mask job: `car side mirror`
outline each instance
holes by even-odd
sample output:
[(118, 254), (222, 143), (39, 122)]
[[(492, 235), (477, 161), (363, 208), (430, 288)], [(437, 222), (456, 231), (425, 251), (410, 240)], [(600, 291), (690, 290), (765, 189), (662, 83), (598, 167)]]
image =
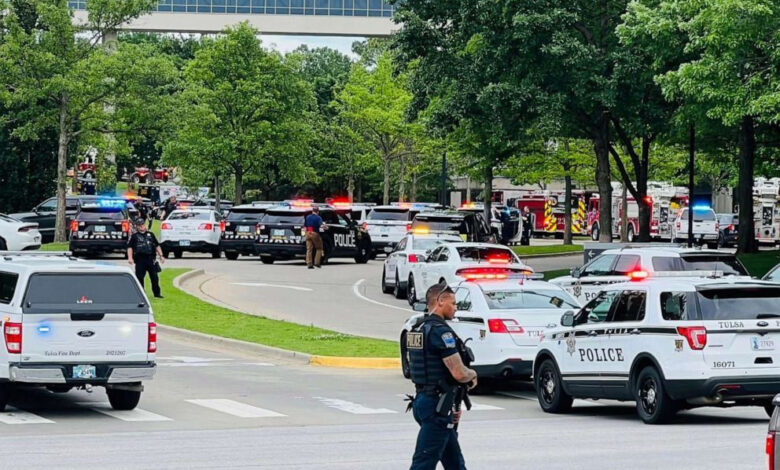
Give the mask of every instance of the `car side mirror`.
[(415, 302), (412, 307), (415, 312), (427, 312), (427, 304), (424, 302)]
[(572, 311), (567, 311), (562, 315), (561, 320), (561, 326), (566, 327), (572, 327), (574, 324), (574, 312)]
[(581, 277), (581, 268), (572, 268), (570, 272), (571, 277), (578, 279)]

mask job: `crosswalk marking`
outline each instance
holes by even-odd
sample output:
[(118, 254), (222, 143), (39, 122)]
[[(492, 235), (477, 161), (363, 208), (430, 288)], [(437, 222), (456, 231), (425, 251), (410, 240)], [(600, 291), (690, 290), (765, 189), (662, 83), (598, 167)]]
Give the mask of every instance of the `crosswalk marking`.
[(138, 408), (131, 410), (114, 410), (109, 403), (103, 402), (81, 402), (77, 404), (108, 416), (119, 419), (123, 421), (134, 422), (144, 422), (167, 421), (171, 421), (170, 418)]
[(317, 400), (329, 407), (353, 414), (367, 415), (368, 414), (394, 414), (396, 411), (384, 408), (371, 408), (355, 403), (343, 400), (320, 397), (313, 397)]
[(226, 399), (191, 399), (187, 402), (200, 406), (208, 408), (238, 417), (243, 418), (255, 418), (278, 417), (284, 417), (286, 415), (269, 410), (257, 407), (232, 400)]
[(13, 425), (20, 424), (54, 424), (54, 421), (52, 421), (32, 413), (21, 410), (8, 406), (7, 408), (8, 412), (0, 412), (0, 423)]

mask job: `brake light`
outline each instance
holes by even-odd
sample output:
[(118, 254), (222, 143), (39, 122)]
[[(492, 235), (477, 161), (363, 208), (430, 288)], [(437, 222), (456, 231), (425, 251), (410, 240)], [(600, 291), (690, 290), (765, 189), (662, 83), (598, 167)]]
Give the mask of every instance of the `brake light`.
[(121, 228), (122, 232), (129, 232), (130, 230), (130, 222), (126, 220), (123, 220), (121, 224)]
[(407, 223), (406, 226), (406, 230), (407, 232), (411, 231), (412, 227), (412, 224), (411, 223)]
[(720, 226), (719, 222), (716, 222), (715, 225), (715, 230), (718, 231), (720, 230)]
[(734, 225), (732, 224), (728, 226), (728, 230), (733, 231), (734, 229)]
[(165, 222), (161, 224), (161, 230), (171, 230), (173, 229), (172, 224)]
[(676, 227), (678, 230), (681, 229), (681, 222), (678, 220), (676, 223)]
[(212, 223), (203, 223), (197, 228), (200, 230), (212, 230), (214, 226)]
[(155, 353), (157, 350), (157, 324), (151, 321), (148, 325), (148, 353)]
[(498, 264), (506, 264), (510, 263), (510, 260), (508, 256), (500, 255), (495, 255), (491, 256), (487, 256), (487, 260), (489, 263)]
[(768, 459), (768, 470), (775, 470), (775, 438), (776, 434), (775, 431), (769, 431), (766, 438), (766, 452)]
[(498, 280), (507, 279), (509, 275), (512, 271), (507, 269), (493, 268), (467, 268), (456, 271), (456, 275), (462, 277), (467, 280)]
[(78, 225), (79, 227), (78, 221), (74, 220), (73, 219), (70, 223), (70, 230), (71, 232), (75, 232), (78, 231)]
[(411, 263), (418, 263), (422, 262), (424, 258), (415, 254), (409, 254), (408, 257), (408, 262)]
[(224, 232), (226, 227), (226, 223), (225, 221), (221, 221), (220, 224), (220, 231)]
[(649, 273), (647, 271), (637, 270), (638, 271), (633, 271), (628, 273), (628, 277), (633, 281), (637, 281), (646, 279), (649, 277)]
[(524, 329), (515, 320), (511, 319), (488, 319), (488, 328), (491, 333), (516, 333), (520, 334), (524, 333)]
[(17, 354), (21, 353), (22, 347), (22, 323), (17, 323), (5, 322), (3, 330), (6, 344), (7, 352), (13, 354)]
[(703, 350), (707, 343), (707, 332), (705, 326), (696, 326), (692, 327), (677, 327), (677, 332), (686, 338), (689, 345), (692, 350)]
[(18, 232), (25, 233), (30, 231), (31, 230), (36, 228), (36, 226), (24, 226), (20, 228), (19, 227)]

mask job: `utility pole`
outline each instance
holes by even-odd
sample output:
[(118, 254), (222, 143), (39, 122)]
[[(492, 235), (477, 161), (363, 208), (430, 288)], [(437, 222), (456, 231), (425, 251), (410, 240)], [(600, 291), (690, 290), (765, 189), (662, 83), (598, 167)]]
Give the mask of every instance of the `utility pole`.
[(447, 196), (447, 168), (446, 151), (444, 151), (442, 157), (441, 180), (441, 188), (440, 203), (443, 207), (448, 205)]
[(692, 122), (689, 129), (689, 163), (688, 167), (689, 179), (688, 183), (689, 193), (688, 218), (688, 248), (693, 247), (693, 202), (695, 186), (694, 183), (695, 161), (695, 124)]

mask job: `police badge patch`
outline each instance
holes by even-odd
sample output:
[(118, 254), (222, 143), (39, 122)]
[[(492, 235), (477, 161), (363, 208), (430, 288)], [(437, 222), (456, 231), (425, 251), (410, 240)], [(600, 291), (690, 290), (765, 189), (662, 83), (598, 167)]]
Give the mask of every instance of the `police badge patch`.
[(447, 348), (455, 348), (456, 346), (456, 342), (454, 337), (452, 333), (448, 332), (443, 334), (442, 335), (441, 337), (444, 343)]
[(572, 357), (575, 351), (576, 341), (574, 332), (572, 332), (568, 334), (566, 339), (567, 351)]
[(579, 297), (581, 294), (582, 290), (581, 285), (577, 284), (575, 284), (572, 289), (572, 292), (575, 297)]

